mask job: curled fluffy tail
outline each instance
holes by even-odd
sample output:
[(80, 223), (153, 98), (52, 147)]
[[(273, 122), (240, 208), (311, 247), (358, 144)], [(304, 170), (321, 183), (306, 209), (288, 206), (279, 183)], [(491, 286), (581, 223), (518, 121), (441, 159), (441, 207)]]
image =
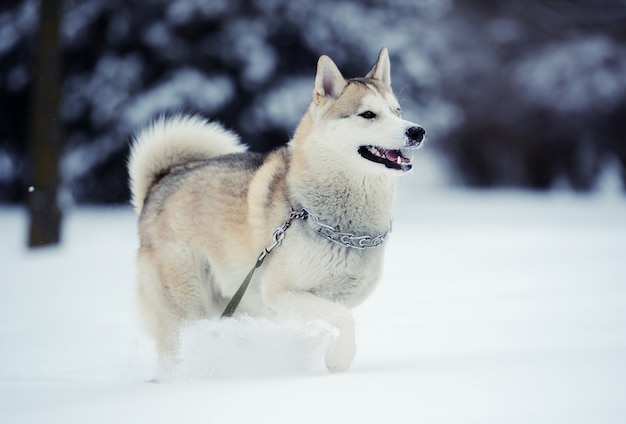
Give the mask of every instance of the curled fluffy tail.
[(132, 146), (128, 166), (133, 207), (138, 214), (141, 212), (145, 198), (156, 179), (166, 173), (175, 166), (190, 162), (204, 160), (226, 154), (246, 151), (246, 147), (241, 144), (237, 135), (225, 129), (219, 124), (210, 122), (197, 116), (178, 116), (170, 118), (161, 118), (156, 121), (136, 135)]

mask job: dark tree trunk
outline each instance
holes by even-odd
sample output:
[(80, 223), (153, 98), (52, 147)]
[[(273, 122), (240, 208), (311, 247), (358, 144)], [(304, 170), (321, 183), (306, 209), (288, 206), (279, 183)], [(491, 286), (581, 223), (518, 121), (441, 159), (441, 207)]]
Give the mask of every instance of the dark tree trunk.
[(28, 244), (32, 247), (56, 244), (60, 241), (61, 212), (57, 200), (57, 194), (60, 180), (59, 173), (59, 159), (62, 146), (62, 131), (58, 116), (60, 93), (60, 84), (61, 60), (59, 40), (60, 8), (61, 0), (41, 0), (40, 5), (40, 20), (34, 62), (33, 104), (31, 114), (30, 148), (31, 168), (31, 184), (27, 198), (30, 221)]

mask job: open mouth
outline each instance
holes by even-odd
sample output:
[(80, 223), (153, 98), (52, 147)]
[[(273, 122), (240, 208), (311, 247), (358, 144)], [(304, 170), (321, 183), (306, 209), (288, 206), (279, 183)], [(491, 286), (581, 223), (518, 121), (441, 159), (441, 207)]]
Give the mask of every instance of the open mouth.
[(412, 167), (412, 149), (404, 149), (400, 150), (390, 149), (386, 149), (378, 146), (370, 145), (360, 146), (358, 152), (362, 157), (373, 162), (383, 164), (386, 168), (404, 171), (409, 171)]

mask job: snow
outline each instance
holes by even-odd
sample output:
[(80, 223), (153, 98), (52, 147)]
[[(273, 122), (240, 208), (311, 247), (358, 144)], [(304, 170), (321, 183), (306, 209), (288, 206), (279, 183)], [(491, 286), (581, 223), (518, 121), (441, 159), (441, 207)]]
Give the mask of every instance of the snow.
[(404, 180), (399, 196), (384, 276), (377, 291), (356, 311), (358, 353), (352, 368), (344, 374), (328, 374), (323, 368), (323, 351), (330, 330), (321, 323), (276, 322), (249, 318), (225, 321), (202, 321), (189, 326), (183, 334), (182, 363), (162, 384), (148, 382), (155, 376), (155, 353), (138, 322), (134, 301), (134, 251), (137, 245), (135, 217), (129, 208), (105, 209), (76, 208), (67, 214), (61, 247), (28, 251), (25, 247), (26, 215), (16, 208), (0, 208), (0, 253), (4, 261), (0, 271), (0, 423), (218, 422), (354, 423), (619, 423), (626, 412), (626, 294), (624, 253), (626, 249), (626, 199), (610, 193), (581, 196), (565, 192), (538, 194), (510, 191), (480, 192), (422, 188), (417, 174)]
[(522, 92), (533, 101), (543, 106), (556, 107), (565, 113), (584, 112), (592, 105), (608, 109), (620, 101), (626, 91), (626, 87), (623, 76), (626, 72), (626, 49), (606, 36), (598, 35), (593, 37), (569, 40), (565, 42), (549, 44), (527, 56), (519, 65), (515, 73), (514, 77)]
[(271, 126), (281, 128), (287, 132), (293, 131), (306, 111), (311, 101), (314, 82), (309, 76), (304, 77), (287, 79), (280, 85), (267, 95), (258, 96), (242, 116), (241, 125), (244, 128), (246, 123), (255, 130), (260, 131)]
[(207, 18), (218, 18), (223, 14), (233, 8), (233, 2), (226, 0), (214, 0), (210, 2), (207, 2), (203, 0), (176, 0), (169, 3), (167, 14), (168, 20), (176, 24), (182, 24), (191, 21), (199, 16)]
[(231, 101), (234, 96), (234, 83), (230, 77), (220, 74), (208, 77), (194, 67), (176, 70), (168, 80), (143, 94), (139, 95), (124, 108), (124, 124), (127, 129), (135, 129), (145, 125), (152, 119), (172, 110), (183, 110), (187, 107), (193, 106), (204, 111), (208, 115), (212, 115)]
[(231, 23), (224, 31), (218, 42), (219, 45), (230, 46), (228, 49), (224, 49), (218, 54), (227, 61), (234, 64), (240, 69), (240, 80), (246, 87), (259, 87), (263, 85), (273, 83), (272, 79), (277, 79), (275, 72), (279, 60), (274, 48), (268, 41), (270, 33), (267, 22), (261, 19), (254, 19), (240, 18)]
[(36, 3), (32, 1), (25, 1), (12, 11), (8, 11), (0, 13), (0, 59), (11, 50), (19, 41), (21, 34), (32, 34), (34, 31), (38, 22), (37, 9)]
[(16, 162), (15, 156), (3, 149), (0, 149), (0, 182), (11, 181), (12, 176), (15, 174)]

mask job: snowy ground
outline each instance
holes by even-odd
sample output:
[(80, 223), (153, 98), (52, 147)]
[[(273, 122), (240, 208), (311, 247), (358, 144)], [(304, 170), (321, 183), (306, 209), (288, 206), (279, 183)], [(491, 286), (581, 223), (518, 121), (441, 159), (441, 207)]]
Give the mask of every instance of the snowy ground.
[(626, 199), (613, 196), (577, 196), (565, 193), (539, 195), (516, 192), (411, 192), (405, 189), (400, 194), (384, 278), (375, 294), (356, 311), (358, 353), (352, 368), (346, 374), (330, 375), (322, 367), (323, 345), (327, 339), (323, 326), (250, 320), (223, 322), (202, 322), (189, 328), (183, 336), (183, 361), (169, 382), (150, 384), (155, 360), (152, 348), (138, 326), (133, 301), (135, 218), (129, 209), (74, 209), (66, 219), (63, 246), (31, 252), (24, 248), (26, 217), (17, 209), (0, 209), (0, 423), (195, 423), (534, 423), (623, 423), (626, 416)]

